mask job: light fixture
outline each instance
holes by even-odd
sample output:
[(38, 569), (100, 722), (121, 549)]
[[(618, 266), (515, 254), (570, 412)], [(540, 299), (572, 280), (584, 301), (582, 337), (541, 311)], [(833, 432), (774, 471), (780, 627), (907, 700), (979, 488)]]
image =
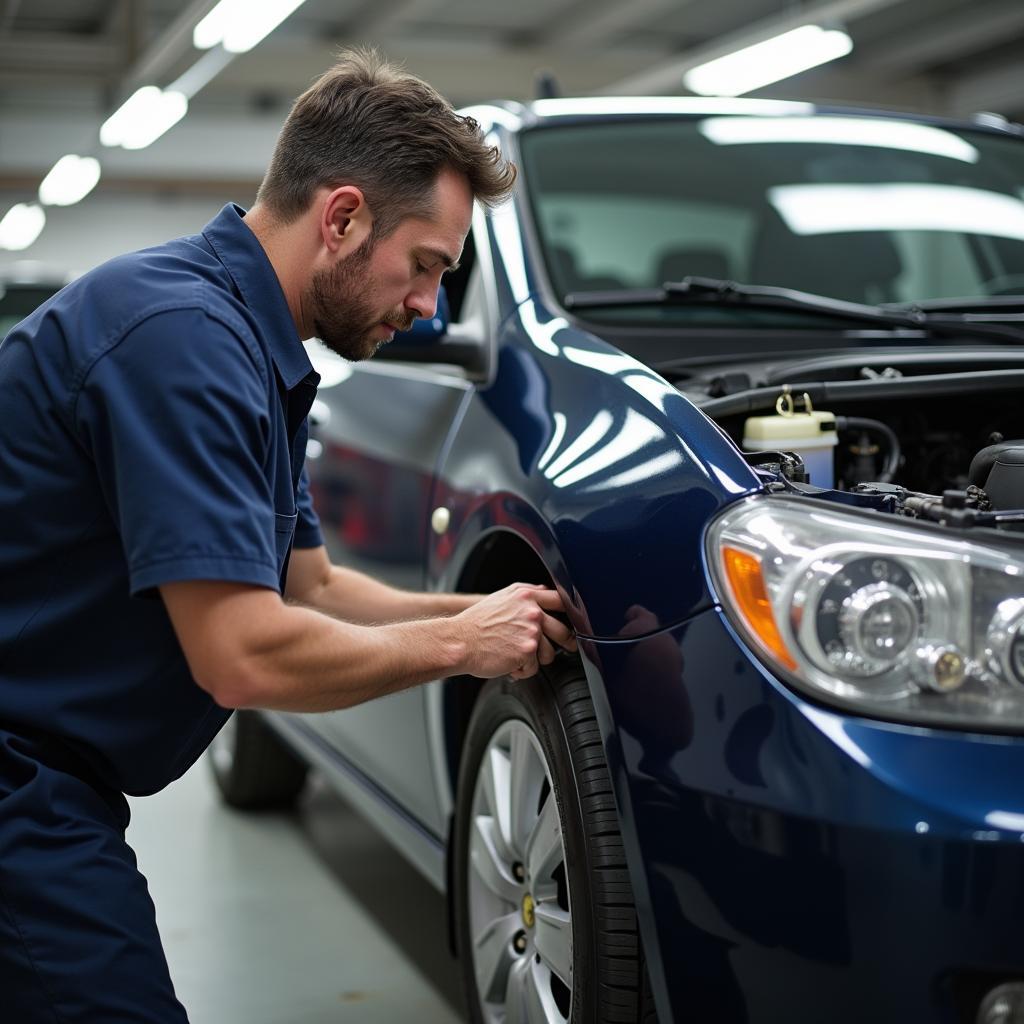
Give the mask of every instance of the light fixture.
[(852, 40), (846, 32), (808, 24), (692, 68), (684, 74), (683, 81), (687, 88), (701, 95), (738, 96), (846, 55), (852, 50)]
[(116, 146), (131, 150), (145, 148), (166, 132), (184, 116), (188, 108), (188, 100), (184, 94), (173, 90), (162, 90), (155, 86), (146, 86), (137, 90), (101, 125), (100, 138), (102, 144), (109, 147)]
[(92, 157), (82, 157), (72, 154), (68, 154), (59, 159), (45, 177), (40, 185), (38, 193), (40, 202), (46, 205), (66, 206), (75, 204), (85, 197), (97, 184), (101, 171), (99, 161)]
[(299, 7), (305, 0), (222, 0), (197, 24), (193, 32), (193, 45), (199, 49), (209, 49), (219, 44), (230, 53), (242, 53), (252, 49)]
[(12, 207), (0, 221), (0, 248), (11, 250), (22, 250), (27, 248), (37, 239), (45, 224), (46, 216), (42, 207), (37, 204), (20, 203)]

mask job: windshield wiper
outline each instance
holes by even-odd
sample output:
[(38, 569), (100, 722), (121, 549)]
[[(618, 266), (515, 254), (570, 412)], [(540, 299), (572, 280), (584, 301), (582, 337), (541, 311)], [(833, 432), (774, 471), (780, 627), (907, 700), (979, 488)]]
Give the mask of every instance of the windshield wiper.
[(926, 299), (912, 302), (890, 303), (881, 304), (881, 308), (889, 310), (906, 311), (917, 309), (929, 314), (935, 312), (948, 312), (969, 314), (973, 311), (981, 311), (976, 322), (1007, 321), (1015, 323), (1024, 320), (1024, 294), (1017, 295), (981, 295), (950, 298)]
[(966, 316), (938, 316), (915, 307), (905, 311), (852, 302), (782, 287), (742, 284), (732, 281), (689, 275), (678, 282), (666, 282), (661, 288), (608, 290), (570, 293), (563, 299), (566, 310), (578, 310), (611, 307), (682, 305), (720, 307), (732, 305), (754, 309), (774, 309), (803, 312), (893, 329), (905, 329), (940, 336), (970, 336), (1001, 339), (1018, 343), (1024, 340), (1024, 328), (991, 323), (980, 323)]

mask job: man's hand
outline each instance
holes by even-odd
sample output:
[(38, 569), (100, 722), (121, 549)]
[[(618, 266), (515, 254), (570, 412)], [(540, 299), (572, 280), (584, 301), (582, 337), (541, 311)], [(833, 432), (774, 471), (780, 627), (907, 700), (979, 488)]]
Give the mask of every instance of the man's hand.
[(556, 591), (539, 585), (516, 583), (481, 599), (454, 618), (453, 623), (460, 628), (469, 653), (462, 671), (481, 678), (490, 678), (507, 674), (515, 678), (527, 678), (536, 674), (540, 664), (550, 664), (555, 656), (554, 643), (568, 650), (576, 650), (576, 642), (569, 627), (547, 612), (564, 612), (563, 602)]

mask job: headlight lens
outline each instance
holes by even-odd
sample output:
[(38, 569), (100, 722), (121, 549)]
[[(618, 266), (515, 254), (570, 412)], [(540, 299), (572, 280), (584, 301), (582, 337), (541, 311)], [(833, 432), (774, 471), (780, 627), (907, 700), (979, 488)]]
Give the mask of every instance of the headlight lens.
[(900, 720), (945, 722), (985, 728), (1016, 729), (1024, 726), (1024, 548), (1008, 540), (1005, 551), (965, 534), (803, 500), (761, 495), (734, 505), (710, 525), (707, 558), (727, 615), (760, 656), (784, 678), (815, 697), (866, 713)]

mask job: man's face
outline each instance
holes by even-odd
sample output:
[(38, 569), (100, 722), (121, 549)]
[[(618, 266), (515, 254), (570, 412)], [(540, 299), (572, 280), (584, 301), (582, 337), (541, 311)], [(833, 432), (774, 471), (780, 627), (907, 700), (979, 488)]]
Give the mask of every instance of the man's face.
[(457, 263), (470, 223), (473, 201), (464, 178), (445, 171), (438, 178), (434, 198), (435, 213), (431, 218), (408, 217), (385, 239), (367, 238), (358, 248), (329, 267), (316, 272), (311, 279), (307, 300), (317, 338), (348, 361), (369, 358), (399, 330), (408, 330), (414, 319), (433, 317), (442, 274)]

